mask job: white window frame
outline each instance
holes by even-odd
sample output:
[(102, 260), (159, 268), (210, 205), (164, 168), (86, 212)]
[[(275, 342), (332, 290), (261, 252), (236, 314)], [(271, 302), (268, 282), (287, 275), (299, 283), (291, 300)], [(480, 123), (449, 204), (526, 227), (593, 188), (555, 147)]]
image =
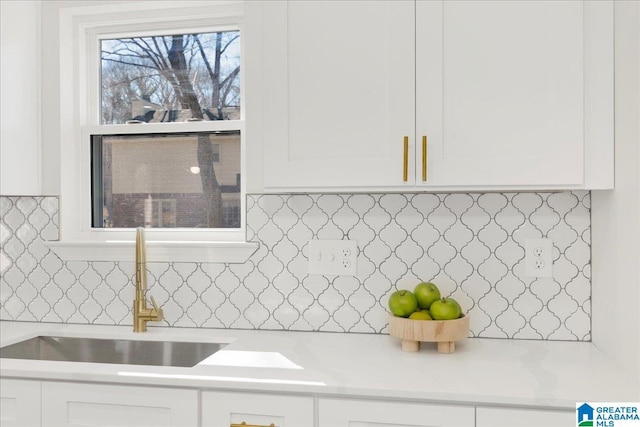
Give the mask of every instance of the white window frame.
[[(241, 130), (241, 207), (244, 214), (240, 229), (146, 229), (147, 261), (216, 262), (245, 262), (258, 247), (258, 242), (246, 242), (246, 168), (244, 67), (241, 65), (241, 119), (232, 121), (207, 121), (176, 123), (153, 123), (134, 125), (100, 125), (100, 85), (99, 81), (100, 59), (100, 38), (111, 38), (179, 33), (208, 32), (238, 30), (243, 34), (243, 6), (241, 1), (187, 1), (175, 2), (153, 1), (135, 1), (103, 6), (76, 7), (63, 9), (60, 16), (60, 116), (61, 166), (60, 241), (48, 243), (53, 251), (65, 260), (102, 261), (132, 261), (134, 257), (135, 229), (108, 229), (91, 227), (90, 135)], [(244, 39), (241, 34), (241, 60), (244, 65)]]

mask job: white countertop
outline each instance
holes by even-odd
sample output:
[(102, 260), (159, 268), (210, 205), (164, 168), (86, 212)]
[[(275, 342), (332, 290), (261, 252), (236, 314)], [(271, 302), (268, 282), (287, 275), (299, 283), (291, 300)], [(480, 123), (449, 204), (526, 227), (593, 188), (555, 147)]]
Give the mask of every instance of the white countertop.
[(41, 379), (215, 389), (290, 392), (320, 395), (422, 400), (469, 404), (518, 405), (575, 409), (575, 402), (612, 401), (640, 401), (640, 380), (609, 364), (599, 350), (591, 343), (469, 338), (457, 343), (454, 354), (439, 354), (434, 343), (423, 343), (419, 352), (402, 352), (399, 340), (387, 335), (209, 329), (163, 328), (150, 326), (147, 333), (133, 333), (130, 326), (109, 326), (8, 322), (0, 322), (0, 347), (39, 335), (78, 336), (105, 338), (212, 342), (230, 343), (208, 360), (213, 364), (202, 363), (190, 368), (0, 359), (0, 376)]

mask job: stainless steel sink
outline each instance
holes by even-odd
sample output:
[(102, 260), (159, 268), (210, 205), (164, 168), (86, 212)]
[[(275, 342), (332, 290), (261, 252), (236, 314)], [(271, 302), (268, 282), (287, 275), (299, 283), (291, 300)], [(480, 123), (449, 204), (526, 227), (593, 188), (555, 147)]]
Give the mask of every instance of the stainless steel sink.
[(165, 366), (186, 367), (192, 367), (222, 348), (225, 344), (215, 343), (185, 342), (147, 341), (116, 339), (100, 339), (71, 337), (40, 336), (0, 348), (0, 357), (3, 358), (102, 363)]

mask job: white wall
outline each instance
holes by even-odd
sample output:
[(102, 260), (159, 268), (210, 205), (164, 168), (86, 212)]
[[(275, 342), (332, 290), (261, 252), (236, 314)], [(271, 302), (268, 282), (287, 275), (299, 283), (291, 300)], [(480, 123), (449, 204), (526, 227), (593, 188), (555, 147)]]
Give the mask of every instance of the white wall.
[(59, 53), (59, 15), (60, 1), (43, 1), (42, 6), (42, 108), (43, 113), (41, 125), (43, 135), (41, 152), (43, 160), (42, 165), (42, 192), (46, 195), (60, 195), (61, 170), (60, 165), (60, 117), (59, 113), (60, 107), (60, 75), (59, 70), (60, 66)]
[(615, 68), (615, 138), (616, 142), (615, 163), (615, 191), (593, 191), (592, 196), (592, 285), (593, 311), (592, 316), (593, 342), (613, 360), (638, 377), (638, 391), (640, 396), (640, 191), (640, 2), (630, 1), (620, 1), (615, 4), (616, 31)]

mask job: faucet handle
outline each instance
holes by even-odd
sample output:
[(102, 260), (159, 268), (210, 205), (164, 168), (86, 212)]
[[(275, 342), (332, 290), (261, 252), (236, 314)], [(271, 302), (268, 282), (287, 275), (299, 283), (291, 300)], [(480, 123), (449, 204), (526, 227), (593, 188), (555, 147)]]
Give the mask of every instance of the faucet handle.
[(154, 298), (152, 297), (154, 296), (150, 296), (152, 305), (153, 305), (155, 311), (159, 311), (160, 310), (157, 305)]
[(153, 307), (153, 308), (150, 314), (152, 318), (149, 320), (160, 321), (163, 319), (163, 311), (157, 305), (154, 298), (151, 295), (151, 300)]

